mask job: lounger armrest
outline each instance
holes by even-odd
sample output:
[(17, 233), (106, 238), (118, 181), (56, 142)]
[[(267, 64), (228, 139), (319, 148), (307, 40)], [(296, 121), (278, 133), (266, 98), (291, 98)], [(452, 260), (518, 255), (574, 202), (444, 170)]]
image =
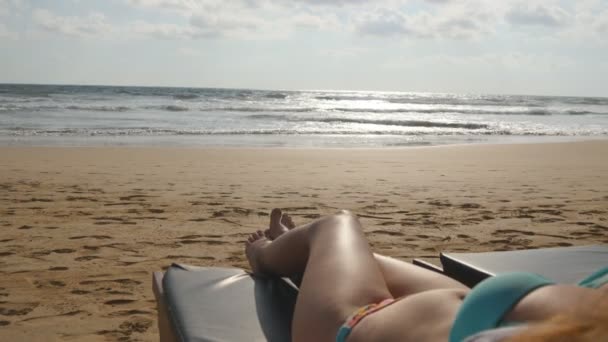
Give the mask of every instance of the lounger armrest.
[(415, 259), (411, 262), (415, 265), (423, 268), (437, 273), (444, 274), (444, 272), (442, 268), (436, 265), (421, 259)]

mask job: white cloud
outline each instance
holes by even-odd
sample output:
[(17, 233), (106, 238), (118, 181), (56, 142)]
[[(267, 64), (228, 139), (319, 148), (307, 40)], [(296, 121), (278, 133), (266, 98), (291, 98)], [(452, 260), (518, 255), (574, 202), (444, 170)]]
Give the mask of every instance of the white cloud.
[(41, 28), (51, 32), (55, 32), (71, 36), (83, 37), (94, 36), (107, 36), (111, 34), (114, 29), (106, 22), (106, 18), (104, 14), (95, 12), (82, 17), (70, 16), (59, 16), (50, 11), (43, 9), (35, 9), (32, 15), (34, 22)]
[(173, 24), (154, 24), (141, 21), (137, 21), (128, 28), (128, 32), (139, 36), (145, 36), (158, 39), (176, 40), (177, 39), (192, 39), (208, 37), (212, 37), (212, 35), (201, 31), (193, 27)]
[[(127, 0), (128, 3), (134, 6), (153, 7), (176, 10), (191, 10), (198, 7), (197, 1), (185, 0)], [(205, 1), (198, 1), (199, 3)]]
[(544, 2), (527, 2), (523, 3), (516, 3), (513, 7), (509, 9), (505, 16), (506, 20), (512, 25), (535, 26), (560, 27), (566, 26), (570, 21), (572, 15), (558, 5)]
[[(567, 31), (572, 36), (587, 34), (604, 35), (608, 32), (608, 14), (605, 3), (595, 0), (582, 0), (574, 6), (563, 9), (556, 0), (507, 0), (503, 1), (487, 0), (425, 0), (427, 5), (411, 7), (409, 1), (385, 0), (202, 0), (122, 0), (135, 9), (146, 8), (159, 14), (169, 13), (182, 19), (165, 23), (139, 21), (128, 24), (109, 24), (111, 18), (99, 13), (93, 13), (83, 17), (63, 17), (42, 9), (33, 11), (33, 17), (38, 26), (46, 30), (73, 36), (113, 35), (124, 37), (134, 36), (161, 39), (197, 39), (220, 38), (245, 39), (284, 39), (294, 32), (316, 30), (329, 32), (352, 33), (366, 36), (417, 39), (476, 40), (496, 34), (526, 33), (530, 29), (535, 30), (534, 39), (561, 38)], [(7, 4), (18, 0), (0, 0), (0, 12)], [(538, 26), (551, 28), (538, 35)]]
[(441, 5), (433, 11), (425, 11), (409, 14), (387, 8), (378, 9), (370, 14), (364, 14), (356, 20), (355, 27), (357, 31), (365, 35), (384, 36), (391, 36), (398, 35), (416, 38), (474, 39), (494, 30), (491, 25), (495, 19), (494, 12), (470, 2), (464, 2), (454, 3), (446, 1), (438, 1)]
[(0, 17), (3, 17), (8, 16), (12, 14), (17, 11), (24, 9), (26, 6), (25, 2), (22, 0), (0, 0)]
[(603, 12), (602, 12), (593, 23), (593, 26), (595, 30), (599, 33), (604, 35), (608, 35), (608, 10), (607, 10)]

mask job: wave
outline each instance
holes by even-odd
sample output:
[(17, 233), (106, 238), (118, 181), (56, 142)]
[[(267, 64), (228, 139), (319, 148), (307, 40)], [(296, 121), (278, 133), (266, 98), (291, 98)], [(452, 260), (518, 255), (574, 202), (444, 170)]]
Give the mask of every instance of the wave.
[(360, 101), (381, 100), (386, 100), (386, 97), (370, 96), (355, 96), (335, 95), (325, 95), (321, 96), (315, 96), (314, 98), (318, 100), (339, 101)]
[[(268, 112), (272, 113), (277, 112), (291, 113), (304, 112), (325, 112), (364, 113), (393, 114), (391, 113), (409, 113), (413, 114), (420, 113), (424, 114), (447, 113), (485, 115), (527, 115), (538, 116), (561, 115), (608, 115), (608, 113), (595, 112), (591, 111), (580, 111), (572, 110), (564, 111), (545, 109), (504, 110), (471, 109), (453, 108), (436, 108), (422, 109), (400, 108), (385, 109), (373, 108), (348, 108), (344, 107), (326, 108), (319, 108), (305, 107), (299, 108), (247, 107), (240, 107), (225, 107), (201, 108), (201, 111), (219, 111), (242, 112)], [(266, 116), (261, 115), (256, 118), (273, 118), (272, 114)]]
[(486, 124), (466, 123), (456, 123), (440, 122), (416, 120), (379, 120), (361, 119), (339, 118), (303, 118), (292, 120), (295, 121), (309, 121), (329, 123), (344, 123), (367, 124), (391, 126), (412, 127), (439, 128), (457, 128), (474, 130), (481, 129), (487, 129), (490, 127)]
[(476, 130), (477, 129), (490, 129), (489, 125), (485, 124), (469, 123), (457, 123), (417, 120), (399, 120), (381, 119), (377, 120), (371, 119), (354, 118), (332, 117), (326, 117), (322, 118), (314, 117), (291, 117), (283, 115), (268, 115), (262, 114), (260, 115), (251, 115), (247, 118), (254, 119), (261, 119), (266, 120), (268, 119), (281, 120), (293, 122), (311, 122), (334, 123), (343, 123), (366, 124), (390, 126), (413, 127), (436, 128), (456, 128)]
[(516, 111), (512, 110), (497, 110), (475, 109), (449, 108), (436, 108), (422, 109), (400, 108), (389, 109), (367, 108), (342, 108), (341, 107), (329, 109), (333, 111), (361, 113), (421, 113), (425, 114), (442, 113), (473, 114), (500, 115), (546, 115), (559, 114), (555, 111), (551, 111), (546, 109), (529, 109)]
[(177, 95), (173, 95), (174, 100), (175, 99), (182, 100), (188, 100), (195, 99), (199, 98), (199, 95), (193, 94), (175, 94)]
[(160, 106), (161, 109), (169, 111), (176, 112), (188, 111), (191, 110), (187, 107), (175, 105), (167, 105), (165, 106)]
[(263, 97), (274, 99), (283, 99), (287, 98), (288, 95), (287, 94), (277, 93), (271, 93), (266, 95)]
[[(212, 108), (201, 108), (200, 111), (211, 112), (223, 111), (232, 112), (273, 112), (294, 113), (311, 112), (318, 111), (318, 108), (304, 107), (297, 108), (293, 107), (283, 108), (278, 108), (246, 107), (214, 107)], [(262, 118), (266, 116), (271, 119), (272, 115), (253, 115), (250, 117), (255, 117)]]
[(71, 105), (64, 108), (71, 110), (89, 111), (110, 112), (124, 112), (129, 110), (132, 108), (125, 106), (83, 106)]
[(593, 114), (597, 115), (608, 114), (608, 113), (601, 113), (589, 111), (581, 110), (569, 110), (568, 109), (567, 114), (572, 115), (586, 115)]
[[(299, 113), (316, 112), (355, 113), (388, 114), (453, 114), (476, 115), (507, 115), (512, 116), (516, 115), (533, 116), (572, 115), (580, 116), (587, 115), (608, 115), (608, 112), (602, 112), (576, 109), (564, 110), (541, 108), (529, 108), (518, 110), (505, 108), (501, 109), (447, 107), (431, 108), (359, 108), (337, 107), (329, 108), (307, 107), (238, 106), (202, 107), (186, 106), (182, 104), (169, 104), (138, 106), (119, 105), (71, 104), (62, 105), (32, 102), (13, 102), (3, 99), (0, 103), (0, 112), (10, 112), (29, 111), (33, 112), (48, 111), (59, 111), (63, 110), (72, 111), (117, 112), (124, 112), (136, 110), (146, 110), (176, 112), (194, 111), (205, 112), (277, 113)], [(265, 119), (263, 118), (273, 119), (272, 114), (262, 114), (252, 118)]]
[(233, 135), (292, 135), (327, 136), (331, 135), (348, 136), (366, 136), (370, 135), (383, 136), (463, 136), (471, 135), (476, 136), (498, 135), (507, 136), (608, 136), (608, 131), (602, 132), (581, 132), (577, 133), (562, 131), (553, 131), (549, 132), (537, 131), (484, 130), (474, 131), (441, 131), (429, 133), (428, 131), (371, 130), (361, 131), (336, 130), (318, 131), (310, 131), (299, 129), (260, 129), (238, 130), (198, 130), (151, 128), (126, 128), (120, 129), (116, 128), (84, 129), (69, 128), (57, 129), (34, 129), (15, 127), (13, 128), (0, 130), (0, 136), (58, 136), (75, 137), (98, 136), (206, 136)]

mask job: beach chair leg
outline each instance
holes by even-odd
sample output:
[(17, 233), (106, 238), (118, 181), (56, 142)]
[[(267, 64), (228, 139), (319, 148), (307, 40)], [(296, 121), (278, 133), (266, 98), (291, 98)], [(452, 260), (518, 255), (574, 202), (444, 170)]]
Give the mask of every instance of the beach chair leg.
[(163, 272), (155, 272), (153, 275), (153, 289), (156, 299), (157, 303), (158, 319), (159, 341), (162, 342), (176, 342), (177, 338), (169, 320), (168, 310), (165, 302), (162, 284)]

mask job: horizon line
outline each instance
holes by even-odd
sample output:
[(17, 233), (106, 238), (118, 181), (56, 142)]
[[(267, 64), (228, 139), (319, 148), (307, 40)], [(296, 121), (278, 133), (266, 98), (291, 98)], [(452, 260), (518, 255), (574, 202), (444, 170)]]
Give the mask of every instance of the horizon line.
[(434, 91), (414, 91), (392, 90), (364, 90), (360, 89), (356, 90), (350, 89), (283, 89), (235, 87), (192, 86), (178, 86), (156, 85), (136, 85), (88, 84), (56, 83), (42, 83), (20, 82), (0, 82), (0, 85), (22, 85), (45, 86), (62, 86), (85, 87), (108, 87), (141, 88), (157, 88), (180, 89), (208, 89), (231, 90), (244, 90), (265, 91), (288, 92), (357, 92), (379, 93), (428, 94), (448, 94), (471, 95), (506, 96), (522, 96), (545, 97), (569, 97), (592, 98), (597, 98), (608, 99), (608, 95), (602, 96), (583, 95), (543, 94), (492, 93), (472, 92), (456, 92)]

